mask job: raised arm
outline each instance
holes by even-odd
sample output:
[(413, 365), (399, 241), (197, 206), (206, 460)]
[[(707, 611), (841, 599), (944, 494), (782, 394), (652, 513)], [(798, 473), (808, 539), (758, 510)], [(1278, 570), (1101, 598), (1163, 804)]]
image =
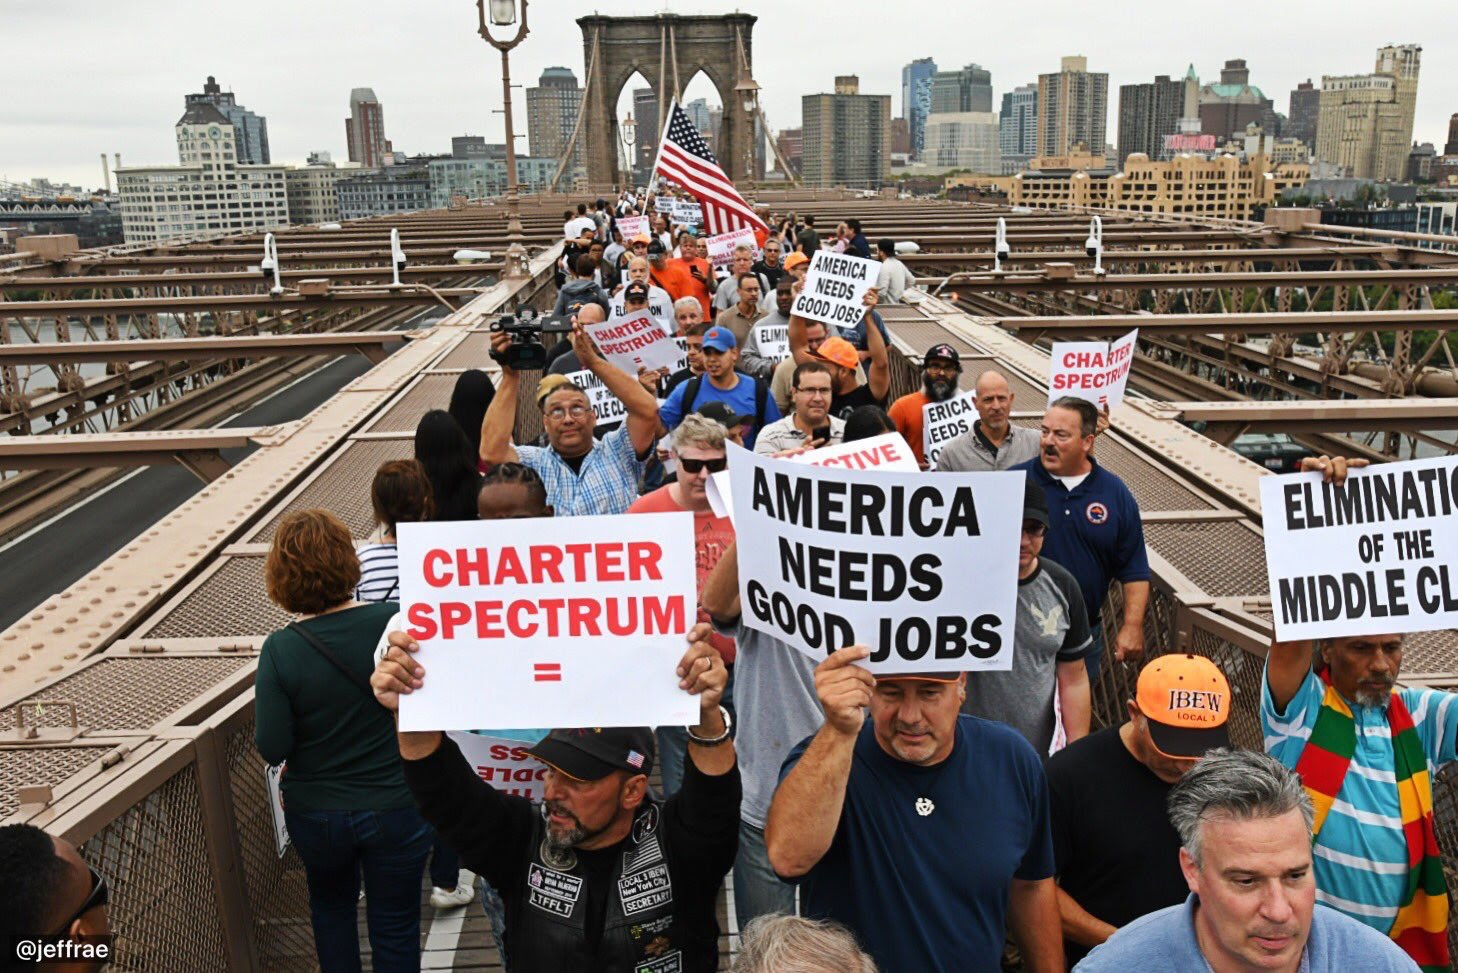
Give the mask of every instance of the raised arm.
[(630, 375), (603, 358), (581, 327), (574, 324), (572, 332), (572, 344), (583, 366), (591, 371), (624, 406), (627, 411), (625, 422), (635, 453), (641, 457), (654, 443), (659, 425), (657, 398), (643, 386), (636, 376)]
[(727, 732), (720, 703), (728, 678), (727, 670), (720, 655), (707, 641), (712, 630), (706, 623), (694, 627), (689, 634), (691, 646), (677, 667), (680, 688), (699, 698), (699, 721), (689, 729), (687, 754), (698, 770), (709, 776), (719, 776), (729, 773), (735, 766), (736, 756), (733, 741), (707, 746), (700, 745), (696, 740), (716, 740)]
[(737, 567), (737, 542), (730, 544), (706, 578), (700, 597), (701, 605), (711, 618), (721, 623), (726, 623), (738, 618), (741, 612)]
[[(518, 461), (518, 455), (511, 442), (514, 427), (520, 377), (516, 370), (502, 364), (501, 376), (498, 382), (496, 392), (483, 418), (480, 436), (479, 458), (489, 464)], [(504, 353), (511, 343), (510, 335), (499, 332), (491, 335), (491, 343), (494, 351)]]
[(890, 381), (889, 357), (885, 340), (871, 315), (880, 299), (876, 288), (869, 288), (865, 296), (865, 321), (867, 332), (867, 348), (870, 354), (869, 366), (867, 373), (868, 384), (873, 397), (879, 401), (885, 399), (889, 392)]
[[(792, 360), (797, 364), (803, 364), (814, 359), (808, 348), (808, 340), (806, 336), (806, 320), (793, 313), (789, 317), (787, 332), (788, 346)], [(804, 288), (804, 280), (794, 282), (792, 293), (796, 299)]]

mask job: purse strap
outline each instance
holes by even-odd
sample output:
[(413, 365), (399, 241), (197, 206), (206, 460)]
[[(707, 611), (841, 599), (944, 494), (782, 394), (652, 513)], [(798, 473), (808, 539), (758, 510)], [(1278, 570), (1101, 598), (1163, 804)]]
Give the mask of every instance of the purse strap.
[(296, 622), (287, 625), (287, 629), (293, 632), (302, 638), (323, 656), (347, 678), (367, 694), (373, 702), (374, 693), (367, 678), (345, 665), (343, 661), (319, 639)]

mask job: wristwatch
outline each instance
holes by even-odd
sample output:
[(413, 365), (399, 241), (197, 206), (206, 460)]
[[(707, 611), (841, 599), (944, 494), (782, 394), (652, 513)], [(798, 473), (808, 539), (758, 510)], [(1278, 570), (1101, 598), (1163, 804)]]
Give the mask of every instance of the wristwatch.
[(703, 738), (696, 735), (691, 727), (686, 729), (689, 740), (696, 745), (703, 747), (712, 747), (721, 745), (731, 740), (732, 728), (732, 717), (724, 707), (720, 704), (719, 709), (724, 725), (724, 731), (716, 738)]

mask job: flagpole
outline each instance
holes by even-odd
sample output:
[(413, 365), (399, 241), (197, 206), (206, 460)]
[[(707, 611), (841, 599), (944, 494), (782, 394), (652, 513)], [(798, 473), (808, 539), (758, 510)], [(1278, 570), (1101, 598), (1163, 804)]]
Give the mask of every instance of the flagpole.
[(650, 174), (650, 180), (645, 192), (645, 207), (648, 199), (653, 196), (658, 176), (658, 167), (674, 113), (677, 109), (677, 102), (676, 97), (671, 103), (665, 117), (664, 124), (653, 168)]

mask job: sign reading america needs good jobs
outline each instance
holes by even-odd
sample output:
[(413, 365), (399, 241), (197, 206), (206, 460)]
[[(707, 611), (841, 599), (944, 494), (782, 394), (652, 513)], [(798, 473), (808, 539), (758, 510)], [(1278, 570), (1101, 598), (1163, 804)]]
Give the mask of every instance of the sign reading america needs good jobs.
[(1097, 342), (1054, 342), (1050, 354), (1049, 405), (1059, 398), (1069, 396), (1085, 399), (1100, 407), (1116, 408), (1121, 404), (1136, 351), (1138, 330), (1136, 329), (1111, 343)]
[(839, 327), (852, 328), (865, 317), (864, 295), (875, 283), (881, 265), (876, 261), (820, 249), (812, 258), (803, 289), (795, 299), (791, 313)]
[(656, 369), (675, 367), (682, 354), (667, 328), (648, 311), (639, 311), (604, 322), (584, 325), (589, 337), (593, 340), (603, 357), (625, 372), (636, 377), (640, 368)]
[(1458, 627), (1458, 456), (1391, 463), (1351, 471), (1342, 487), (1326, 484), (1316, 472), (1263, 476), (1260, 481), (1265, 549), (1276, 636), (1281, 641), (1302, 639), (1426, 631)]
[(1009, 670), (1013, 662), (1018, 553), (1024, 485), (1021, 472), (951, 473), (934, 476), (787, 463), (728, 445), (737, 534), (756, 540), (738, 547), (742, 623), (791, 644), (817, 661), (850, 644), (866, 644), (872, 652), (864, 664), (872, 672)]
[(942, 402), (928, 402), (923, 408), (923, 454), (931, 471), (937, 469), (940, 453), (943, 447), (953, 439), (970, 430), (976, 417), (975, 407), (976, 389), (969, 390)]
[(401, 730), (658, 725), (690, 725), (697, 721), (697, 701), (678, 688), (675, 667), (688, 646), (684, 638), (696, 615), (693, 521), (691, 513), (614, 516), (400, 524), (398, 539), (401, 605), (407, 631), (421, 646), (417, 659), (426, 671), (424, 688), (400, 698)]

